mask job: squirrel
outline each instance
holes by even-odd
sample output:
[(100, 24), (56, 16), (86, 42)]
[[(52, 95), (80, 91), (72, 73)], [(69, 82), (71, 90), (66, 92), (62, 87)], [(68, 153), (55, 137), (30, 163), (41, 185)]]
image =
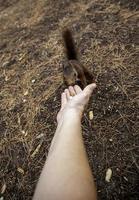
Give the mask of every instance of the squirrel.
[(74, 85), (78, 85), (83, 89), (87, 84), (92, 83), (93, 79), (93, 78), (92, 74), (88, 71), (88, 69), (81, 64), (78, 59), (77, 53), (71, 31), (69, 29), (65, 29), (63, 32), (63, 38), (65, 46), (66, 53), (67, 59), (67, 60), (63, 65), (63, 78), (64, 82), (67, 86)]

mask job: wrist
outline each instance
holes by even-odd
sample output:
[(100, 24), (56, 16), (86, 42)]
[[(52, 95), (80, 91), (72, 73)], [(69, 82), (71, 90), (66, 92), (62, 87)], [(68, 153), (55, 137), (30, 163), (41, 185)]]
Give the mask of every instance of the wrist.
[(79, 109), (75, 108), (67, 108), (67, 110), (65, 110), (64, 114), (63, 112), (63, 118), (70, 120), (69, 119), (71, 120), (74, 119), (81, 120), (83, 111)]
[(75, 108), (68, 108), (63, 111), (62, 115), (58, 121), (58, 126), (68, 121), (68, 122), (72, 122), (75, 121), (73, 122), (80, 121), (81, 121), (83, 111), (79, 110)]

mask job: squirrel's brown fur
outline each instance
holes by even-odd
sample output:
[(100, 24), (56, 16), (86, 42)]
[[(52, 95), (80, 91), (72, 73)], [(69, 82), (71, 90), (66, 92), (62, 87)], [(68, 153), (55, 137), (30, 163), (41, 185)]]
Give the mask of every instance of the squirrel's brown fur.
[(79, 60), (78, 59), (77, 53), (74, 42), (71, 31), (68, 29), (67, 29), (63, 31), (63, 38), (64, 40), (66, 53), (67, 57), (67, 61), (63, 64), (63, 77), (64, 81), (67, 86), (74, 85), (78, 85), (83, 89), (85, 86), (93, 81), (93, 77), (91, 73), (89, 72), (87, 68), (80, 64)]

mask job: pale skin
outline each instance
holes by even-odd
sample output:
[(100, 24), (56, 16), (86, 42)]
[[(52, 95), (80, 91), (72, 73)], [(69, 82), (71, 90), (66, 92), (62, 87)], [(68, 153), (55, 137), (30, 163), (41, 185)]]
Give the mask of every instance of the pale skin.
[(71, 86), (62, 93), (61, 98), (61, 108), (57, 116), (57, 120), (58, 124), (54, 137), (52, 141), (49, 153), (43, 169), (34, 195), (33, 200), (96, 200), (97, 198), (95, 185), (93, 177), (88, 161), (82, 137), (81, 122), (82, 115), (86, 104), (87, 104), (92, 93), (96, 86), (95, 84), (89, 84), (83, 91), (79, 86), (75, 85), (74, 87)]

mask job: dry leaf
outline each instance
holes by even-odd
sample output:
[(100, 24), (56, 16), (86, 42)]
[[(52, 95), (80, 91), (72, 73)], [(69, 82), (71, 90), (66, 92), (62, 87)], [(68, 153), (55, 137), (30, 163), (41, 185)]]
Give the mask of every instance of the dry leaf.
[(92, 120), (93, 120), (94, 116), (93, 111), (89, 111), (89, 119)]
[(19, 173), (24, 174), (24, 170), (22, 168), (18, 167), (17, 170)]
[(1, 190), (1, 194), (5, 194), (4, 193), (6, 189), (6, 184), (4, 183)]
[(110, 180), (112, 176), (112, 171), (109, 167), (106, 172), (105, 182), (106, 180), (106, 182), (110, 182)]

